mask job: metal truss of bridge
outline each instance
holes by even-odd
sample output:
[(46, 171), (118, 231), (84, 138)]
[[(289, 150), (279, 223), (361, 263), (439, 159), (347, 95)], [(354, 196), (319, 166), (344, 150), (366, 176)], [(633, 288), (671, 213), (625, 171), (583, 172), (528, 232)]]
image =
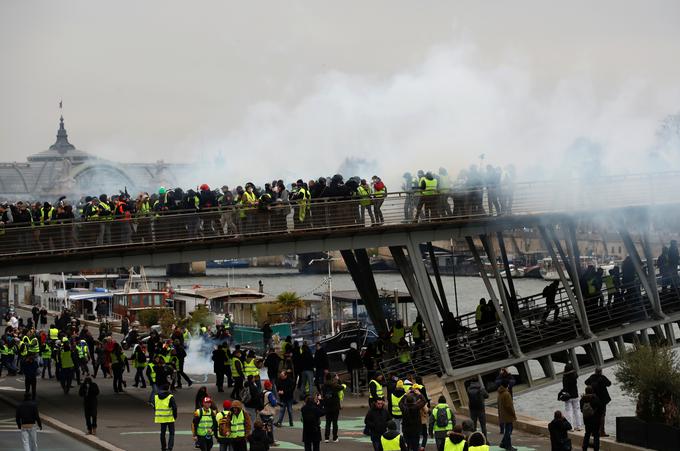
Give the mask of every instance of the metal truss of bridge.
[[(313, 201), (309, 206), (299, 205), (263, 210), (240, 209), (164, 215), (128, 221), (85, 222), (45, 226), (7, 228), (0, 238), (0, 276), (81, 270), (88, 268), (146, 266), (207, 260), (340, 250), (375, 327), (385, 332), (386, 323), (366, 249), (388, 246), (427, 329), (429, 340), (414, 351), (411, 362), (402, 365), (396, 358), (382, 362), (382, 371), (391, 372), (442, 375), (454, 402), (465, 404), (463, 381), (473, 378), (492, 380), (500, 367), (516, 367), (521, 382), (514, 390), (531, 389), (558, 381), (561, 364), (569, 362), (581, 371), (615, 362), (634, 343), (665, 342), (675, 346), (680, 310), (679, 282), (660, 284), (653, 268), (651, 233), (676, 234), (680, 223), (679, 174), (652, 174), (600, 179), (593, 181), (571, 181), (518, 184), (513, 188), (511, 208), (500, 215), (488, 215), (481, 200), (476, 204), (451, 205), (448, 193), (429, 197), (406, 193), (393, 193), (382, 200), (383, 221), (374, 226), (361, 220), (359, 199)], [(420, 251), (420, 244), (452, 239), (465, 242), (477, 265), (498, 316), (498, 324), (483, 326), (476, 324), (474, 312), (455, 318), (450, 314), (432, 252), (435, 284), (429, 276)], [(636, 277), (616, 294), (609, 305), (600, 304), (598, 296), (584, 294), (576, 280), (580, 280), (579, 252), (576, 240), (577, 229), (585, 227), (615, 229), (633, 263)], [(555, 301), (560, 311), (544, 320), (545, 300), (540, 295), (519, 299), (515, 293), (504, 242), (504, 234), (538, 233), (553, 261), (562, 260), (564, 267), (557, 265), (561, 286)], [(481, 262), (485, 254), (492, 267), (490, 277)], [(304, 221), (300, 221), (300, 209), (305, 207)], [(424, 214), (415, 219), (421, 205)], [(608, 291), (601, 294), (608, 301)]]

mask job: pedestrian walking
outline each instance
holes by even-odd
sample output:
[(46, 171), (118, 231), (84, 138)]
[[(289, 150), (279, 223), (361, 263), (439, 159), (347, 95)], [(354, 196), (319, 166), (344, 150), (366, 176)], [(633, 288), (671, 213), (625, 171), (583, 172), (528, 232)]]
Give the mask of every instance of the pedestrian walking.
[(589, 385), (586, 387), (585, 394), (581, 397), (580, 404), (580, 409), (582, 414), (585, 427), (585, 433), (582, 445), (583, 451), (587, 450), (589, 446), (591, 435), (593, 439), (593, 450), (599, 451), (600, 439), (600, 431), (602, 418), (604, 410), (603, 404), (595, 393), (594, 388)]
[(60, 380), (62, 388), (65, 394), (69, 393), (71, 387), (73, 375), (74, 361), (72, 353), (68, 342), (64, 342), (61, 350), (58, 355), (59, 356)]
[(551, 451), (567, 451), (572, 449), (572, 445), (568, 435), (568, 431), (572, 430), (572, 426), (563, 415), (561, 411), (554, 411), (554, 418), (548, 425), (551, 443)]
[(578, 375), (571, 364), (566, 364), (564, 370), (562, 381), (562, 389), (558, 397), (564, 402), (564, 417), (574, 428), (574, 430), (579, 431), (582, 429), (582, 421), (579, 402), (580, 398), (577, 385)]
[(16, 423), (18, 428), (21, 432), (21, 438), (24, 451), (38, 451), (36, 424), (41, 431), (42, 429), (42, 425), (37, 405), (35, 401), (31, 400), (27, 393), (24, 397), (24, 401), (17, 406), (16, 411)]
[(608, 392), (608, 387), (611, 386), (611, 382), (607, 377), (602, 374), (602, 368), (596, 368), (595, 373), (587, 378), (585, 382), (586, 386), (591, 386), (601, 405), (601, 415), (600, 428), (599, 432), (601, 437), (607, 437), (609, 436), (605, 431), (605, 427), (606, 411), (607, 405), (611, 402), (611, 398)]
[(135, 374), (133, 387), (138, 388), (141, 384), (141, 388), (146, 388), (146, 381), (144, 377), (144, 370), (147, 366), (147, 358), (143, 348), (141, 344), (137, 344), (134, 351), (132, 358), (133, 362), (133, 366), (135, 369)]
[(302, 434), (302, 440), (304, 444), (305, 451), (319, 451), (321, 439), (321, 435), (320, 418), (326, 414), (321, 404), (321, 397), (318, 393), (316, 397), (307, 396), (305, 400), (305, 404), (301, 409), (301, 414), (303, 427)]
[[(278, 446), (274, 437), (274, 419), (278, 406), (278, 402), (276, 396), (272, 390), (272, 382), (269, 380), (265, 380), (263, 384), (264, 390), (262, 394), (262, 406), (263, 406), (259, 412), (260, 419), (262, 423), (270, 444), (274, 446)], [(255, 432), (254, 428), (253, 435)]]
[(404, 438), (397, 430), (397, 426), (394, 420), (389, 420), (386, 425), (387, 430), (380, 436), (379, 448), (376, 449), (374, 444), (374, 448), (377, 451), (407, 451), (408, 447)]
[(488, 393), (478, 380), (474, 379), (470, 381), (470, 382), (466, 391), (468, 396), (470, 419), (473, 423), (474, 429), (476, 431), (478, 422), (482, 433), (486, 437), (487, 433), (485, 407), (485, 400), (489, 397)]
[(233, 401), (231, 407), (231, 414), (229, 417), (228, 427), (230, 432), (230, 440), (232, 451), (246, 451), (247, 445), (247, 438), (251, 432), (251, 418), (243, 408), (243, 404), (239, 401)]
[(223, 411), (216, 413), (217, 431), (216, 436), (220, 451), (227, 451), (230, 447), (230, 438), (231, 432), (229, 426), (232, 404), (231, 400), (228, 399), (223, 402)]
[(124, 369), (127, 369), (128, 373), (130, 371), (129, 362), (126, 356), (122, 351), (122, 347), (116, 342), (111, 353), (111, 367), (113, 374), (113, 388), (115, 393), (123, 393), (123, 387), (127, 385), (123, 378)]
[(417, 388), (408, 393), (400, 402), (399, 406), (402, 412), (402, 433), (406, 442), (409, 451), (420, 451), (420, 439), (422, 431), (421, 409), (426, 406), (427, 402)]
[(381, 441), (382, 436), (387, 431), (389, 422), (392, 422), (396, 432), (396, 423), (391, 420), (390, 414), (385, 407), (384, 400), (378, 398), (369, 409), (364, 419), (365, 429), (365, 433), (370, 436), (374, 451), (383, 451)]
[[(177, 405), (173, 395), (169, 393), (169, 388), (166, 384), (160, 387), (160, 392), (154, 396), (153, 406), (155, 411), (154, 422), (160, 425), (160, 442), (162, 451), (172, 451), (174, 444), (175, 428), (175, 424), (177, 417)], [(166, 443), (166, 430), (170, 434)]]
[(213, 445), (213, 437), (217, 432), (217, 425), (216, 414), (212, 409), (212, 399), (207, 396), (203, 398), (201, 408), (195, 410), (192, 422), (192, 436), (194, 441), (198, 446), (201, 451), (208, 451), (212, 449)]
[(22, 364), (22, 368), (24, 376), (25, 388), (25, 395), (31, 397), (31, 399), (35, 401), (36, 397), (36, 390), (37, 378), (39, 370), (39, 366), (36, 359), (37, 355), (29, 354), (25, 359)]
[(328, 443), (331, 436), (331, 428), (333, 442), (338, 442), (338, 422), (341, 406), (340, 397), (340, 393), (344, 390), (337, 374), (333, 375), (327, 373), (325, 377), (325, 382), (322, 388), (323, 400), (323, 404), (325, 411), (325, 435), (324, 433), (325, 442)]
[[(397, 432), (401, 432), (401, 428), (402, 414), (399, 404), (401, 400), (406, 394), (404, 389), (404, 385), (402, 380), (398, 380), (396, 383), (395, 388), (389, 395), (388, 400), (388, 409), (391, 415), (392, 419), (395, 423), (397, 428)], [(387, 392), (390, 392), (389, 388)]]
[(455, 425), (453, 430), (448, 432), (444, 438), (442, 446), (442, 450), (447, 451), (461, 451), (469, 449), (463, 430), (462, 425)]
[(262, 421), (258, 420), (253, 423), (253, 430), (252, 434), (248, 437), (249, 449), (251, 451), (268, 451), (270, 447), (270, 442), (266, 428)]
[(91, 376), (86, 376), (79, 389), (79, 396), (83, 398), (84, 413), (87, 431), (87, 434), (96, 435), (97, 421), (97, 405), (98, 403), (97, 398), (100, 392), (97, 384), (93, 382)]
[(513, 399), (508, 387), (510, 382), (506, 379), (502, 379), (501, 385), (498, 389), (498, 418), (502, 433), (502, 438), (499, 447), (511, 451), (515, 450), (511, 443), (511, 437), (513, 429), (513, 424), (516, 420), (516, 416), (514, 406)]
[(446, 399), (443, 395), (438, 398), (438, 403), (432, 410), (432, 412), (429, 418), (429, 433), (430, 437), (434, 437), (438, 451), (444, 451), (444, 447), (445, 441), (450, 432), (453, 431), (456, 422), (455, 417), (452, 411), (446, 403)]
[(279, 417), (276, 423), (276, 427), (281, 427), (286, 413), (287, 411), (289, 419), (289, 426), (293, 427), (293, 412), (292, 408), (294, 397), (295, 383), (288, 371), (281, 371), (276, 383), (276, 387), (279, 399), (280, 405)]

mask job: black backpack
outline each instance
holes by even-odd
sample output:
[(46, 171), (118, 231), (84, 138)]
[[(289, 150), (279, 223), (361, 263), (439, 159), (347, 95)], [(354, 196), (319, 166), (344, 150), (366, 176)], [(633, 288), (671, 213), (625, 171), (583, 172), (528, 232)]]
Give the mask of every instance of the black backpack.
[(435, 419), (435, 422), (438, 427), (443, 428), (447, 427), (449, 423), (449, 419), (448, 415), (449, 409), (448, 407), (444, 408), (438, 408), (437, 415)]

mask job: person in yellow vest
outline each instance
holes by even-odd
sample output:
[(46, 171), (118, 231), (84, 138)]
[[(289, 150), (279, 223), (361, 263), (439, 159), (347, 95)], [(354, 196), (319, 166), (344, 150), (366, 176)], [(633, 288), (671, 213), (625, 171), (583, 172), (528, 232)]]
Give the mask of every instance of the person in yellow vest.
[(41, 378), (44, 379), (45, 377), (45, 371), (47, 370), (49, 379), (53, 378), (51, 369), (52, 349), (50, 345), (49, 341), (46, 340), (44, 344), (42, 344), (40, 350), (40, 354), (42, 361), (42, 374)]
[(404, 383), (402, 380), (398, 380), (396, 384), (395, 389), (389, 396), (388, 401), (388, 409), (396, 425), (397, 432), (401, 431), (402, 412), (399, 406), (401, 399), (405, 396), (406, 392), (404, 388)]
[(49, 332), (49, 339), (53, 341), (59, 339), (59, 331), (53, 323), (50, 327)]
[(461, 451), (468, 450), (467, 444), (462, 429), (462, 425), (456, 425), (453, 430), (448, 432), (444, 439), (442, 441), (442, 446), (440, 450), (439, 448), (439, 444), (437, 445), (440, 451)]
[(371, 220), (371, 225), (375, 225), (375, 217), (373, 213), (372, 202), (371, 196), (372, 194), (371, 188), (365, 179), (362, 179), (357, 189), (357, 194), (359, 195), (360, 217), (360, 224), (365, 226), (365, 215), (367, 211)]
[(74, 360), (68, 341), (63, 343), (61, 351), (58, 353), (60, 368), (61, 385), (65, 394), (69, 393), (72, 384), (74, 365)]
[(223, 402), (223, 410), (216, 414), (217, 429), (216, 436), (220, 451), (227, 451), (230, 446), (230, 441), (229, 437), (231, 432), (229, 426), (231, 413), (232, 401), (228, 399)]
[(416, 212), (415, 221), (417, 222), (421, 217), (428, 220), (439, 216), (437, 200), (438, 188), (438, 180), (433, 176), (431, 172), (427, 172), (425, 176), (421, 177), (419, 181), (420, 197)]
[(384, 399), (384, 391), (383, 389), (384, 377), (382, 373), (380, 373), (369, 381), (369, 407), (376, 401), (379, 399)]
[(455, 417), (452, 410), (448, 406), (446, 403), (446, 399), (443, 395), (438, 398), (438, 403), (432, 410), (429, 419), (429, 432), (431, 437), (434, 436), (437, 448), (438, 451), (444, 451), (444, 443), (449, 433), (454, 430), (455, 422)]
[(483, 433), (479, 431), (475, 431), (468, 437), (467, 442), (467, 451), (490, 451), (490, 447), (487, 443), (487, 440)]
[(295, 201), (294, 206), (294, 216), (293, 214), (294, 229), (298, 229), (306, 226), (307, 222), (306, 221), (311, 195), (306, 185), (302, 179), (298, 179), (295, 185), (296, 190), (291, 193), (290, 199)]
[[(161, 449), (169, 451), (173, 449), (175, 432), (175, 422), (178, 415), (176, 402), (173, 395), (169, 393), (169, 387), (166, 385), (161, 387), (159, 393), (154, 396), (153, 406), (155, 411), (154, 420), (155, 424), (160, 424), (160, 437)], [(170, 434), (166, 444), (166, 430)]]
[(213, 437), (217, 432), (217, 424), (216, 415), (212, 408), (212, 398), (205, 396), (202, 401), (202, 407), (196, 410), (192, 422), (192, 436), (194, 441), (202, 451), (207, 451), (212, 449), (213, 443)]
[(229, 438), (232, 449), (232, 451), (246, 451), (247, 445), (247, 438), (251, 432), (251, 419), (244, 409), (243, 404), (239, 401), (232, 401), (231, 412), (228, 425), (230, 431)]
[(395, 347), (398, 345), (402, 338), (405, 338), (405, 329), (402, 320), (397, 320), (394, 325), (391, 332), (390, 341)]
[(382, 451), (407, 451), (408, 449), (407, 444), (404, 439), (402, 435), (397, 431), (397, 426), (394, 420), (390, 420), (387, 424), (387, 431), (382, 435), (380, 440), (382, 448)]

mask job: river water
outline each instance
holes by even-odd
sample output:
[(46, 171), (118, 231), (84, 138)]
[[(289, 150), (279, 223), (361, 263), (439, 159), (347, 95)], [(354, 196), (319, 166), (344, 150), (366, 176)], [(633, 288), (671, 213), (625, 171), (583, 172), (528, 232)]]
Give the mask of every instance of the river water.
[[(216, 268), (207, 270), (206, 276), (198, 277), (170, 277), (173, 287), (190, 287), (194, 285), (210, 286), (257, 287), (260, 280), (264, 283), (264, 291), (275, 296), (284, 291), (294, 291), (303, 298), (313, 297), (313, 292), (327, 292), (326, 275), (300, 274), (296, 269), (272, 268), (256, 268), (228, 269)], [(455, 291), (453, 276), (442, 276), (442, 281), (450, 309), (456, 313), (456, 291), (458, 312), (462, 314), (474, 311), (481, 297), (489, 298), (482, 279), (478, 277), (457, 277)], [(518, 413), (550, 421), (554, 411), (563, 409), (563, 403), (557, 400), (560, 384), (518, 395), (515, 400), (515, 408)], [(602, 371), (613, 383), (609, 390), (613, 401), (608, 407), (607, 420), (607, 432), (614, 436), (615, 428), (615, 416), (634, 416), (634, 402), (622, 394), (613, 376), (614, 368), (607, 368)], [(374, 273), (377, 289), (407, 291), (402, 279), (398, 272)], [(516, 290), (520, 297), (540, 293), (547, 283), (539, 279), (514, 279)], [(332, 274), (332, 290), (355, 290), (354, 284), (349, 274), (345, 273)], [(164, 269), (156, 268), (146, 268), (147, 276), (165, 276)], [(542, 375), (540, 365), (532, 363), (531, 367), (533, 375)], [(579, 389), (583, 391), (586, 374), (579, 377)], [(410, 306), (409, 313), (410, 322), (415, 318), (415, 307)], [(603, 353), (608, 357), (606, 347), (602, 347)]]

